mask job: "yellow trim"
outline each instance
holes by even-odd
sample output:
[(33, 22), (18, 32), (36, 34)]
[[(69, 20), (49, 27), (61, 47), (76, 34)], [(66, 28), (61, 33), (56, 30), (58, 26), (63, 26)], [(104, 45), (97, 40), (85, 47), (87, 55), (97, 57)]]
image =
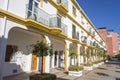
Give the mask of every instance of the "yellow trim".
[[(37, 29), (41, 31), (43, 31), (47, 33), (61, 38), (70, 40), (71, 41), (78, 43), (80, 43), (80, 41), (76, 39), (73, 39), (69, 38), (64, 34), (63, 34), (61, 29), (60, 28), (52, 27), (47, 26), (41, 23), (31, 19), (26, 19), (11, 13), (2, 9), (0, 9), (0, 17), (2, 17), (6, 16), (8, 20), (10, 20), (17, 23), (21, 24), (25, 26), (31, 27)], [(81, 27), (82, 26), (69, 15), (67, 13), (69, 19), (70, 18), (73, 22), (79, 26), (86, 32), (89, 33), (82, 27)], [(100, 42), (94, 38), (98, 43)]]
[(21, 24), (25, 26), (31, 27), (37, 29), (41, 31), (43, 31), (52, 35), (62, 38), (67, 38), (67, 36), (66, 35), (62, 33), (62, 29), (60, 28), (54, 27), (50, 27), (43, 24), (34, 20), (30, 19), (27, 18), (27, 19), (21, 17), (11, 13), (11, 12), (6, 11), (2, 9), (0, 9), (0, 17), (2, 17), (6, 16), (8, 20)]
[(68, 12), (68, 8), (67, 10), (63, 5), (64, 4), (59, 3), (58, 5), (54, 0), (48, 0), (49, 4), (50, 3), (55, 7), (56, 7), (57, 10), (63, 12), (61, 13), (66, 14)]
[(43, 73), (45, 73), (46, 65), (46, 56), (44, 56), (43, 59)]
[[(46, 69), (46, 56), (43, 56), (43, 73), (45, 73)], [(46, 43), (47, 43), (47, 41), (44, 35), (42, 35), (43, 39), (43, 42)], [(41, 64), (41, 66), (42, 66), (42, 65)]]
[(84, 25), (84, 23), (81, 19), (81, 24)]
[(43, 0), (40, 0), (40, 6), (42, 9), (43, 5)]
[(81, 14), (82, 12), (82, 14), (89, 23), (97, 33), (101, 38), (103, 41), (104, 41), (97, 30), (96, 29), (89, 19), (84, 12), (79, 6), (76, 2), (76, 0), (71, 0), (71, 1), (78, 10)]
[(67, 57), (68, 59), (67, 52), (67, 45), (65, 41), (64, 44), (64, 58), (65, 56), (64, 63), (64, 70), (67, 71), (68, 70), (67, 67)]
[(81, 45), (86, 46), (87, 46), (87, 44), (83, 42), (80, 42)]
[(58, 8), (57, 9), (61, 11), (62, 11), (63, 14), (65, 14), (69, 11), (61, 4), (58, 4)]

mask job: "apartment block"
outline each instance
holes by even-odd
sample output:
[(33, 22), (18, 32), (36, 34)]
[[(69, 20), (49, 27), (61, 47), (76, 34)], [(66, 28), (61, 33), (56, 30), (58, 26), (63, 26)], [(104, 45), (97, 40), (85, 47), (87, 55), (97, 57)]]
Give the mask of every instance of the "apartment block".
[[(0, 80), (2, 80), (3, 77), (8, 76), (19, 74), (19, 73), (24, 72), (38, 71), (42, 68), (40, 68), (41, 64), (41, 58), (36, 56), (32, 54), (30, 46), (31, 44), (35, 44), (38, 41), (45, 39), (47, 44), (48, 43), (53, 45), (53, 55), (51, 56), (49, 55), (44, 57), (44, 69), (43, 69), (45, 73), (49, 73), (51, 68), (52, 69), (57, 68), (61, 68), (67, 71), (69, 66), (74, 65), (82, 65), (86, 63), (91, 61), (91, 63), (97, 61), (103, 60), (103, 56), (99, 56), (100, 54), (103, 55), (106, 50), (106, 44), (104, 40), (100, 34), (98, 32), (96, 28), (90, 20), (77, 2), (76, 0), (0, 0)], [(75, 56), (74, 60), (70, 60), (70, 52), (71, 44), (74, 48), (74, 52), (79, 56)], [(89, 59), (83, 55), (89, 54)], [(90, 53), (87, 53), (88, 48), (90, 51)], [(91, 54), (94, 53), (93, 55)]]
[(118, 33), (111, 30), (109, 30), (107, 31), (105, 27), (101, 27), (103, 28), (98, 28), (98, 31), (106, 43), (107, 47), (107, 51), (108, 55), (118, 54), (119, 52), (119, 45), (118, 40), (119, 42), (118, 37), (119, 36)]

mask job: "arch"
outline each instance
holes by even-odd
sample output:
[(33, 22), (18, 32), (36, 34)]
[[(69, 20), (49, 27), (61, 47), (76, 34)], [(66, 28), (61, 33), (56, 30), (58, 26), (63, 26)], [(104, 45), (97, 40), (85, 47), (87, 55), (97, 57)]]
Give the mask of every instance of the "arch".
[[(35, 44), (38, 40), (42, 40), (43, 36), (42, 38), (41, 33), (40, 34), (38, 30), (38, 32), (32, 29), (25, 27), (27, 28), (23, 28), (15, 26), (8, 29), (8, 31), (7, 47), (8, 48), (5, 48), (10, 50), (6, 50), (6, 55), (9, 59), (6, 58), (6, 59), (5, 63), (6, 67), (4, 67), (4, 74), (5, 72), (4, 76), (7, 76), (17, 74), (24, 71), (26, 72), (27, 71), (31, 71), (32, 63), (33, 63), (32, 58), (33, 57), (31, 53), (30, 55), (32, 48), (30, 45)], [(38, 62), (34, 63), (36, 64), (36, 66), (35, 70), (38, 70), (38, 68), (40, 65), (39, 61), (40, 61), (37, 57), (36, 60)], [(16, 73), (11, 73), (13, 72), (12, 70), (16, 71), (14, 72)], [(9, 58), (7, 54), (9, 53)], [(10, 67), (13, 66), (15, 67)], [(12, 52), (9, 52), (10, 51)]]

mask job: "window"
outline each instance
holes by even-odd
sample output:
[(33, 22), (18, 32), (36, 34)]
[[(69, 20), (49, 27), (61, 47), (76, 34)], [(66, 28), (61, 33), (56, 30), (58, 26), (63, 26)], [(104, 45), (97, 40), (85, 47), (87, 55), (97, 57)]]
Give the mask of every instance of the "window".
[(78, 30), (76, 35), (78, 40), (79, 40), (79, 33)]
[(61, 27), (61, 16), (58, 15), (57, 20), (57, 25), (60, 29)]
[(31, 17), (36, 19), (38, 11), (38, 8), (39, 2), (35, 0), (29, 0), (28, 11), (28, 16), (26, 17)]
[(76, 38), (76, 26), (74, 25), (72, 25), (72, 37), (75, 38)]
[(95, 35), (95, 32), (93, 30), (93, 35)]
[(76, 16), (76, 9), (73, 5), (73, 15)]
[(89, 32), (93, 31), (91, 30), (93, 29), (89, 28)]
[(61, 0), (57, 0), (57, 3), (61, 3)]
[(17, 52), (18, 47), (16, 46), (11, 45), (7, 45), (6, 51), (5, 62), (10, 62), (12, 58), (15, 53), (16, 52)]

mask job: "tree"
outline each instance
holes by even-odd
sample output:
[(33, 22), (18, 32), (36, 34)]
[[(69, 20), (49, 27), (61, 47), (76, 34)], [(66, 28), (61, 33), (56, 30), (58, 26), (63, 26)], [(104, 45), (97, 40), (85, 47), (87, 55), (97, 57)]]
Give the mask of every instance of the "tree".
[(71, 43), (73, 44), (70, 44), (69, 52), (70, 60), (70, 66), (73, 58), (74, 58), (74, 64), (75, 62), (75, 58), (77, 55), (75, 50), (76, 50), (75, 44)]
[(42, 75), (43, 73), (43, 57), (48, 55), (48, 53), (52, 54), (52, 45), (46, 44), (44, 40), (40, 41), (36, 41), (38, 42), (34, 45), (33, 46), (32, 53), (38, 57), (41, 57), (42, 59), (41, 73)]

